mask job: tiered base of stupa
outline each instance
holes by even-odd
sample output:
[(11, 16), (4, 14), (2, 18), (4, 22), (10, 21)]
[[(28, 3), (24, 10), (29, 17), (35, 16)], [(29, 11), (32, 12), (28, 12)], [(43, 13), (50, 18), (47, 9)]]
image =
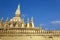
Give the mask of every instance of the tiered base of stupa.
[(58, 34), (56, 30), (55, 33), (51, 31), (52, 32), (48, 31), (41, 30), (37, 28), (15, 28), (3, 29), (4, 28), (0, 29), (0, 40), (60, 40), (60, 33), (58, 31)]

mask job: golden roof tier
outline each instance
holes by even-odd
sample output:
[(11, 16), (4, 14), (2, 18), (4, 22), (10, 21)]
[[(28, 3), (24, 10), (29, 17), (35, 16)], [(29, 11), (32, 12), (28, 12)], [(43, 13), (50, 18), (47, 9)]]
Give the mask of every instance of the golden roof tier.
[[(21, 13), (20, 9), (20, 5), (19, 3), (17, 10), (16, 8), (15, 16), (11, 19), (9, 20), (11, 21), (6, 20), (6, 22), (2, 24), (1, 22), (0, 25), (6, 26), (7, 26), (8, 29), (8, 25), (10, 29), (10, 27), (14, 27), (25, 28), (34, 28), (34, 24), (33, 19), (32, 17), (31, 20), (27, 20), (30, 21), (26, 23), (25, 24), (24, 19), (21, 18)], [(2, 20), (1, 19), (1, 21), (2, 21)], [(1, 27), (2, 27), (3, 26), (1, 26)]]

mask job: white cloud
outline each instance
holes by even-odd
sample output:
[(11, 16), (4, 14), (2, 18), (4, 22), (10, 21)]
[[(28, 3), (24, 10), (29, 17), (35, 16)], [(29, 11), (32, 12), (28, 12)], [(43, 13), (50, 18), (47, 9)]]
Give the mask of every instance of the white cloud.
[(51, 24), (60, 24), (60, 21), (51, 21)]

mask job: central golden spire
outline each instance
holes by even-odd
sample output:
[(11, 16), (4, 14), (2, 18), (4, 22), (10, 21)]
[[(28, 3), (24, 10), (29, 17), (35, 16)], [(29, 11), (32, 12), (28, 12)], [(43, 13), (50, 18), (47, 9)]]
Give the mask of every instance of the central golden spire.
[(21, 12), (20, 11), (20, 4), (19, 4), (17, 9), (15, 13), (15, 17), (20, 17)]

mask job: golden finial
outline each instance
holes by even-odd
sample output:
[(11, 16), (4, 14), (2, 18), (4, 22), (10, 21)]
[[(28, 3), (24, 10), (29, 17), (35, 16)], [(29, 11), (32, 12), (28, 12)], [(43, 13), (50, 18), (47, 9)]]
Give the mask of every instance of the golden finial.
[(18, 17), (19, 17), (21, 13), (20, 10), (20, 4), (18, 4), (18, 7), (15, 13), (17, 18)]
[(1, 19), (2, 22), (3, 18), (3, 16)]
[(29, 17), (27, 20), (27, 23), (29, 23)]
[(8, 16), (7, 19), (5, 20), (8, 20)]
[(8, 18), (7, 16), (6, 22), (8, 22)]
[(33, 22), (33, 16), (31, 19), (31, 22)]
[(0, 20), (1, 24), (3, 20), (3, 16)]

